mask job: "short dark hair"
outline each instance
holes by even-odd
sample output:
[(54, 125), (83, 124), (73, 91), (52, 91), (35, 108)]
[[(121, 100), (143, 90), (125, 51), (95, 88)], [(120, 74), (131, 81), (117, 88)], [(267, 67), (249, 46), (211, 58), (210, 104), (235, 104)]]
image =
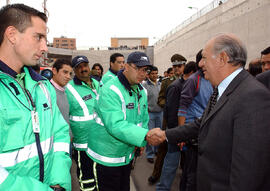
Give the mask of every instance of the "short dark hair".
[(92, 67), (91, 71), (92, 70), (95, 69), (96, 65), (97, 66), (101, 69), (101, 77), (103, 74), (103, 68), (101, 64), (97, 63), (95, 63)]
[(17, 30), (21, 32), (21, 33), (25, 31), (25, 29), (31, 26), (32, 24), (31, 17), (34, 16), (41, 18), (46, 24), (47, 20), (47, 16), (43, 13), (35, 9), (30, 7), (23, 4), (10, 4), (5, 6), (0, 9), (0, 46), (2, 43), (4, 38), (4, 34), (7, 27), (10, 26), (14, 26)]
[(193, 61), (189, 61), (185, 66), (183, 73), (185, 74), (189, 74), (191, 72), (195, 73), (196, 72), (198, 68), (197, 67), (197, 63)]
[(252, 60), (249, 64), (249, 66), (248, 70), (251, 75), (255, 76), (260, 73), (262, 72), (262, 68), (261, 64), (262, 66), (260, 59), (256, 59)]
[(148, 67), (148, 74), (149, 74), (153, 71), (158, 71), (158, 68), (155, 66), (152, 66)]
[(270, 47), (267, 47), (267, 48), (262, 51), (261, 50), (261, 55), (265, 55), (270, 53)]
[(71, 67), (72, 69), (72, 66), (71, 61), (64, 59), (57, 59), (53, 65), (53, 68), (56, 68), (57, 72), (64, 66), (62, 65), (67, 65)]
[(173, 72), (173, 68), (171, 67), (167, 69), (167, 73), (169, 74), (172, 70)]
[(125, 57), (121, 54), (119, 53), (115, 53), (111, 55), (110, 58), (110, 62), (113, 63), (115, 62), (117, 57)]

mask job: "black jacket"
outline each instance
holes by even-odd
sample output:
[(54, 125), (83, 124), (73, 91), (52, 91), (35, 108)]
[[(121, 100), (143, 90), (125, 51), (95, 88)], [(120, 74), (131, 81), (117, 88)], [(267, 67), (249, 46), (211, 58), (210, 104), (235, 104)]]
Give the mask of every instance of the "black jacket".
[(257, 75), (256, 78), (256, 79), (262, 83), (269, 89), (270, 89), (270, 71), (266, 71), (262, 73)]
[(185, 81), (182, 77), (173, 82), (173, 83), (169, 85), (166, 91), (166, 101), (164, 111), (164, 118), (167, 122), (167, 126), (169, 129), (174, 127), (178, 126), (178, 109), (180, 101), (181, 93), (183, 85)]

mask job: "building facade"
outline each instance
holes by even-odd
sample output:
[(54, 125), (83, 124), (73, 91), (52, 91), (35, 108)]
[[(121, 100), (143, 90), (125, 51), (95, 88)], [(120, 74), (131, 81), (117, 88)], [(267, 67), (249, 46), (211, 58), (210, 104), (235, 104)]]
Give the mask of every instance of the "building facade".
[(53, 47), (57, 48), (61, 48), (66, 49), (76, 50), (76, 39), (74, 38), (61, 37), (59, 38), (54, 38), (53, 41)]

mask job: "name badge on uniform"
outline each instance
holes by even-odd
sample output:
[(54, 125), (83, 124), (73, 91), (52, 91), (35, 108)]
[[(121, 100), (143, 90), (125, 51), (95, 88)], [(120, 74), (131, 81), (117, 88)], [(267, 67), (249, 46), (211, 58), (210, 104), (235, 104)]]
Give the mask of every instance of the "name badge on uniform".
[(82, 98), (85, 102), (86, 101), (90, 99), (92, 99), (92, 95), (90, 94), (85, 96)]
[(126, 108), (129, 109), (134, 109), (134, 103), (128, 103), (128, 105), (126, 105)]
[(40, 126), (39, 121), (38, 112), (34, 111), (31, 111), (32, 122), (33, 130), (34, 133), (39, 133), (40, 131)]

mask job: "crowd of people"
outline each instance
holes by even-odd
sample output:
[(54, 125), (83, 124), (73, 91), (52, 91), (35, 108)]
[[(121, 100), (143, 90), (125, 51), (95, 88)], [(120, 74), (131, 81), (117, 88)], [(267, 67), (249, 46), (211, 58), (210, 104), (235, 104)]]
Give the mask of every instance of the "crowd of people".
[[(146, 151), (146, 160), (153, 165), (153, 171), (148, 180), (149, 184), (156, 185), (156, 191), (170, 190), (178, 167), (182, 169), (179, 191), (221, 191), (225, 190), (250, 191), (270, 191), (270, 129), (270, 47), (261, 51), (261, 57), (253, 60), (249, 65), (249, 69), (245, 70), (247, 51), (242, 41), (233, 34), (225, 33), (212, 37), (197, 54), (195, 61), (189, 61), (181, 54), (174, 54), (171, 58), (172, 67), (167, 70), (162, 79), (158, 75), (158, 68), (150, 63), (148, 56), (143, 52), (136, 51), (129, 54), (126, 59), (121, 53), (115, 53), (110, 56), (109, 69), (103, 76), (103, 66), (96, 62), (90, 71), (91, 64), (86, 56), (78, 55), (71, 60), (57, 59), (52, 67), (52, 77), (48, 80), (34, 70), (38, 60), (47, 51), (46, 28), (47, 18), (45, 14), (22, 4), (14, 4), (3, 7), (0, 11), (0, 133), (0, 190), (46, 190), (67, 191), (71, 190), (71, 179), (78, 179), (80, 190), (111, 191), (130, 191), (130, 176), (134, 158)], [(70, 170), (72, 159), (76, 162), (77, 177), (71, 177)]]

